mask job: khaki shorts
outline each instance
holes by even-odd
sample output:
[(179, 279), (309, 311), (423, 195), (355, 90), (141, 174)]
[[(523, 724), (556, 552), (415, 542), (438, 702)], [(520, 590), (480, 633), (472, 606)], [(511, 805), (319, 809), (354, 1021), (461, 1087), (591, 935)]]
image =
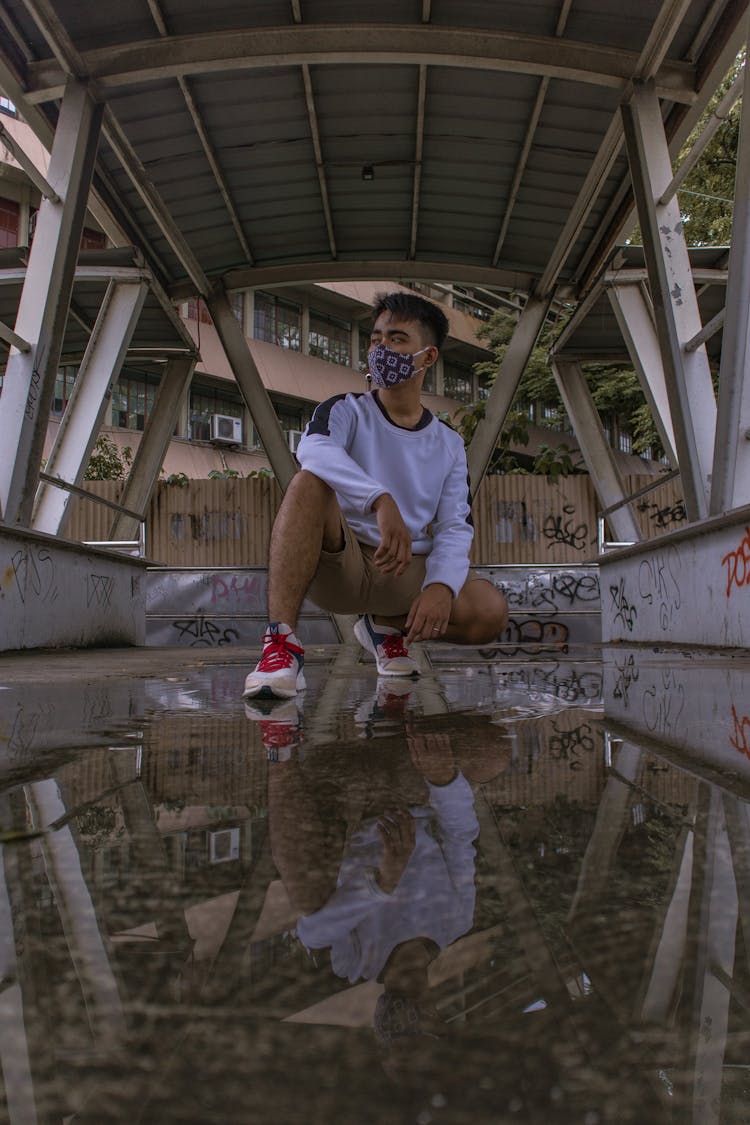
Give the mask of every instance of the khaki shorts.
[(376, 547), (358, 542), (346, 521), (342, 519), (344, 546), (339, 552), (322, 551), (319, 564), (307, 595), (320, 608), (334, 613), (349, 614), (373, 613), (383, 616), (397, 616), (408, 613), (412, 603), (422, 589), (425, 577), (426, 555), (413, 556), (403, 575), (384, 574), (377, 569), (372, 560)]

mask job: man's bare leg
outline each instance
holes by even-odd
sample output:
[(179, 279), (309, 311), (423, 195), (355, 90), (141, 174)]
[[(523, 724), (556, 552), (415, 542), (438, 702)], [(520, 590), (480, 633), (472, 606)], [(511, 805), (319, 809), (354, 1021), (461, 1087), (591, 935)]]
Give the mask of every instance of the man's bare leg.
[(268, 598), (269, 620), (285, 623), (295, 630), (301, 605), (318, 565), (322, 549), (333, 551), (342, 549), (344, 545), (340, 509), (332, 489), (312, 473), (302, 470), (294, 476), (287, 489), (272, 529), (269, 557), (269, 583)]

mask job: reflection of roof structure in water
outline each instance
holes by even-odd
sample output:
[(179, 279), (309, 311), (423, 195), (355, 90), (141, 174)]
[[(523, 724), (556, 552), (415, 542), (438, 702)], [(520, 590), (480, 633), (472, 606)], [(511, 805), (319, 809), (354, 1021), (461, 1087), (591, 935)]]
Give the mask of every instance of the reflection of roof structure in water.
[[(699, 657), (666, 667), (653, 654), (633, 662), (625, 651), (604, 668), (604, 706), (589, 698), (567, 702), (536, 688), (528, 666), (480, 662), (425, 670), (418, 681), (385, 684), (363, 663), (312, 661), (304, 702), (247, 713), (238, 698), (245, 664), (215, 664), (207, 653), (183, 661), (178, 678), (158, 670), (163, 653), (135, 654), (129, 666), (149, 675), (148, 697), (120, 679), (66, 681), (66, 716), (86, 719), (92, 746), (75, 752), (52, 689), (66, 657), (48, 662), (46, 720), (63, 735), (57, 756), (46, 740), (33, 749), (31, 716), (45, 705), (39, 678), (3, 668), (7, 697), (29, 717), (23, 758), (0, 792), (5, 870), (0, 909), (26, 935), (6, 973), (24, 1016), (21, 1035), (34, 1066), (30, 1096), (69, 1115), (85, 1096), (87, 1120), (108, 1120), (106, 1104), (123, 1120), (144, 1109), (168, 1123), (184, 1120), (189, 1098), (205, 1121), (264, 1119), (272, 1105), (279, 1120), (292, 1120), (302, 1097), (308, 1121), (378, 1120), (445, 1104), (477, 1122), (495, 1121), (509, 1103), (533, 1119), (569, 1121), (595, 1108), (600, 1121), (663, 1121), (665, 1099), (686, 1121), (705, 1090), (722, 1101), (722, 1120), (738, 1120), (734, 1070), (745, 1044), (743, 947), (735, 942), (750, 819), (720, 742), (743, 728), (748, 663)], [(335, 974), (327, 949), (304, 948), (300, 915), (342, 900), (341, 859), (359, 829), (400, 804), (414, 817), (444, 805), (458, 770), (472, 782), (458, 823), (436, 817), (431, 857), (452, 860), (448, 838), (467, 824), (475, 906), (468, 930), (442, 948), (433, 940), (435, 895), (415, 893), (408, 908), (415, 935), (399, 942), (376, 979), (350, 982)], [(638, 743), (637, 719), (653, 717), (654, 687), (685, 697), (686, 722)], [(384, 864), (376, 856), (374, 869), (346, 894), (367, 906), (355, 918), (360, 930), (390, 896), (372, 882)], [(49, 1042), (72, 1060), (75, 1082), (50, 1065)], [(484, 704), (472, 697), (476, 677), (503, 683)], [(52, 961), (56, 972), (42, 1009), (31, 984), (48, 981)], [(709, 1018), (715, 1033), (710, 1055), (696, 1031)], [(700, 683), (711, 700), (713, 724), (704, 723)], [(738, 727), (715, 722), (734, 706)], [(705, 735), (701, 758), (691, 743)], [(7, 1037), (0, 1045), (7, 1074)]]

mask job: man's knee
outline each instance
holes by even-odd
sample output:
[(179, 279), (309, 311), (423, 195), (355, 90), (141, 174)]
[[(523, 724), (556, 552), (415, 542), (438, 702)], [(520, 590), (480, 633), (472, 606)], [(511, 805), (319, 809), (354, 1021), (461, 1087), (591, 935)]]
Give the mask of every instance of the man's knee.
[(318, 498), (326, 504), (335, 495), (333, 489), (323, 480), (308, 470), (300, 469), (290, 481), (285, 493), (285, 497), (303, 497), (307, 500)]
[(493, 584), (484, 579), (474, 579), (467, 582), (459, 595), (461, 602), (461, 614), (460, 627), (463, 637), (463, 643), (477, 645), (492, 643), (498, 639), (508, 625), (508, 609), (505, 597)]

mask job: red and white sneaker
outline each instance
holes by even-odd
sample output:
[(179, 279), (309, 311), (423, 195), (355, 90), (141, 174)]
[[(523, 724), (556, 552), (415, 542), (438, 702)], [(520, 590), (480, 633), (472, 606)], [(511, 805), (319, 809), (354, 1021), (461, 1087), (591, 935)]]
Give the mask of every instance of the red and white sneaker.
[(361, 645), (375, 657), (378, 674), (386, 676), (405, 676), (418, 675), (420, 670), (416, 660), (409, 655), (401, 630), (386, 626), (374, 624), (371, 615), (364, 615), (354, 625), (355, 636)]
[(248, 719), (258, 722), (268, 762), (282, 762), (290, 760), (293, 756), (297, 747), (301, 745), (303, 734), (301, 713), (295, 700), (286, 700), (281, 702), (260, 701), (256, 707), (245, 703), (245, 714)]
[(303, 673), (304, 657), (304, 650), (295, 634), (289, 626), (283, 623), (271, 622), (262, 638), (263, 648), (262, 656), (256, 667), (246, 678), (242, 695), (246, 699), (258, 697), (287, 699), (292, 698), (306, 686)]

